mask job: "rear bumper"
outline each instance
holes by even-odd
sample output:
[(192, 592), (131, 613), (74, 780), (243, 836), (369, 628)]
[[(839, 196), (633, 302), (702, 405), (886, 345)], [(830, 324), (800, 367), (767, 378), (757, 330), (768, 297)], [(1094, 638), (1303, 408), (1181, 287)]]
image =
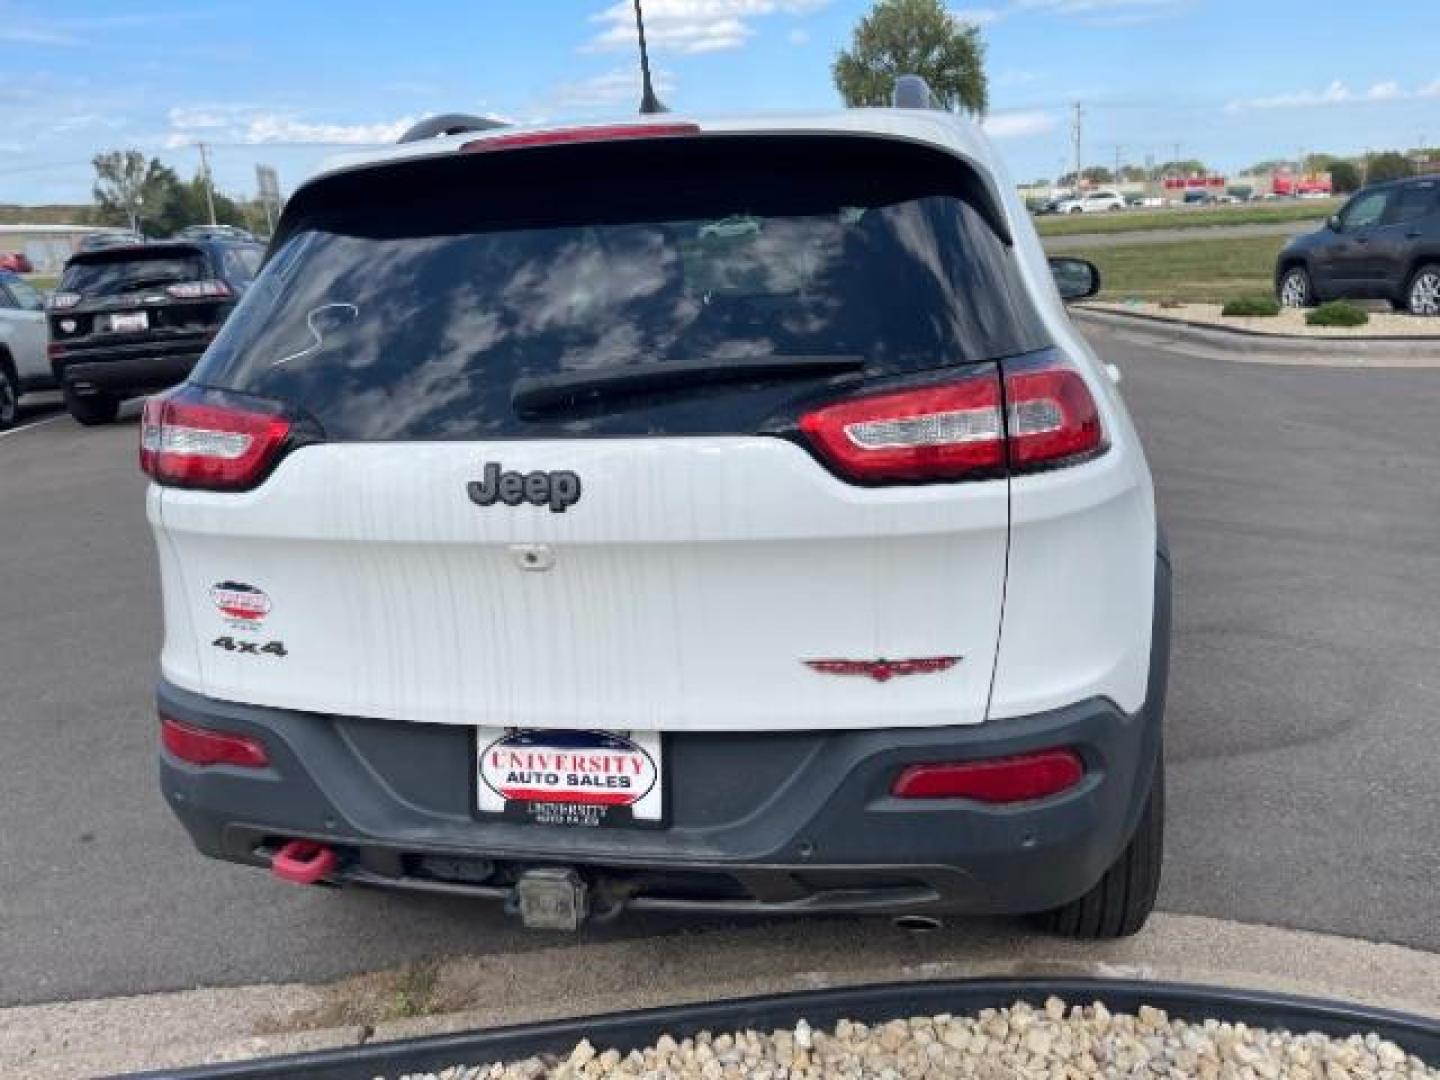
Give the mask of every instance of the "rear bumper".
[[(287, 838), (326, 842), (340, 857), (331, 881), (510, 899), (517, 874), (541, 866), (573, 867), (591, 884), (599, 910), (683, 910), (740, 913), (869, 912), (896, 914), (1010, 914), (1048, 910), (1088, 892), (1120, 853), (1137, 824), (1159, 761), (1169, 639), (1168, 568), (1160, 561), (1149, 697), (1139, 713), (1127, 715), (1105, 699), (1090, 700), (1040, 715), (965, 727), (798, 733), (674, 734), (665, 740), (669, 823), (654, 829), (572, 829), (480, 820), (472, 812), (475, 734), (467, 728), (347, 719), (213, 701), (162, 683), (159, 708), (180, 721), (260, 738), (272, 760), (269, 769), (194, 768), (161, 753), (161, 790), (202, 853), (260, 867)], [(1073, 747), (1088, 770), (1080, 786), (1052, 799), (1002, 808), (961, 801), (902, 801), (888, 795), (894, 777), (909, 763), (998, 757), (1055, 747)]]
[(162, 389), (179, 383), (187, 377), (209, 344), (210, 336), (189, 336), (178, 340), (79, 350), (53, 356), (51, 362), (56, 381), (76, 393), (138, 393)]

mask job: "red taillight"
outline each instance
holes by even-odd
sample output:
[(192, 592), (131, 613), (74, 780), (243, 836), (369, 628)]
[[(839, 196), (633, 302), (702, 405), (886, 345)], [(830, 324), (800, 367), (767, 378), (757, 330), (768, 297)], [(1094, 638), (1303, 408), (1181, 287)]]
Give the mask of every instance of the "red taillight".
[(626, 140), (698, 134), (701, 128), (693, 123), (656, 123), (652, 124), (626, 124), (559, 129), (498, 135), (470, 141), (460, 147), (461, 152), (480, 152), (547, 145)]
[(1001, 394), (997, 371), (992, 367), (952, 382), (855, 398), (818, 408), (801, 417), (800, 429), (841, 474), (862, 482), (909, 481), (962, 477), (997, 472), (1006, 464), (1001, 418)]
[(198, 766), (229, 765), (248, 768), (263, 768), (269, 765), (268, 755), (262, 743), (250, 737), (192, 726), (162, 714), (160, 718), (162, 744), (171, 755), (190, 764)]
[(1002, 475), (1007, 466), (1013, 472), (1039, 471), (1077, 463), (1102, 453), (1107, 446), (1097, 406), (1080, 374), (1054, 351), (987, 366), (949, 382), (852, 398), (815, 409), (802, 416), (798, 425), (816, 449), (843, 477), (861, 483), (894, 483), (973, 479)]
[(1083, 779), (1084, 767), (1079, 755), (1070, 750), (1056, 749), (1010, 757), (964, 762), (922, 764), (909, 766), (895, 779), (891, 795), (904, 799), (938, 799), (961, 798), (994, 804), (1018, 803), (1051, 797), (1074, 787)]
[(167, 286), (166, 291), (171, 297), (182, 299), (217, 298), (229, 298), (233, 292), (225, 282), (213, 279), (178, 283)]
[(140, 466), (158, 483), (169, 486), (229, 491), (249, 489), (263, 479), (283, 448), (293, 428), (290, 420), (274, 413), (247, 409), (206, 401), (202, 391), (186, 390), (151, 398), (145, 403), (141, 424)]
[(1012, 470), (1019, 472), (1058, 467), (1091, 458), (1105, 449), (1106, 441), (1096, 404), (1081, 375), (1052, 353), (1005, 363), (1005, 388), (1009, 458)]

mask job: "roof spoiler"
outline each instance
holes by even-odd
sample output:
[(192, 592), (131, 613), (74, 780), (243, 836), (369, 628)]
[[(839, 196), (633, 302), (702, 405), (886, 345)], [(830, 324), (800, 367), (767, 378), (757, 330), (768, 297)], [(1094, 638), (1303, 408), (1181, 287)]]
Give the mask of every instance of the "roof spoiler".
[(416, 123), (403, 133), (397, 141), (401, 144), (420, 141), (447, 135), (491, 130), (508, 126), (499, 120), (460, 113), (450, 113), (427, 118)]

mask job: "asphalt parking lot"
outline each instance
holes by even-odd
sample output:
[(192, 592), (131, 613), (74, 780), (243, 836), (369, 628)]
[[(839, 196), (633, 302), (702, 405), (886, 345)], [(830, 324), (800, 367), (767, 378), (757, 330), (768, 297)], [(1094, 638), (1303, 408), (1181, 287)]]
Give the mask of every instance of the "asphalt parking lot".
[[(1094, 340), (1125, 373), (1124, 389), (1148, 446), (1177, 569), (1177, 629), (1167, 736), (1171, 786), (1163, 908), (1440, 949), (1435, 883), (1440, 880), (1440, 785), (1436, 781), (1440, 630), (1440, 494), (1434, 414), (1440, 371), (1377, 371), (1251, 366), (1160, 353), (1097, 330)], [(220, 984), (319, 979), (439, 954), (514, 954), (555, 944), (555, 938), (525, 933), (490, 907), (437, 898), (296, 889), (195, 855), (155, 790), (151, 688), (160, 630), (157, 587), (134, 457), (134, 406), (116, 428), (82, 430), (60, 417), (0, 440), (0, 868), (0, 1005)], [(717, 923), (638, 917), (589, 932), (581, 941), (704, 933)], [(822, 937), (895, 932), (883, 924), (824, 919), (803, 930)]]

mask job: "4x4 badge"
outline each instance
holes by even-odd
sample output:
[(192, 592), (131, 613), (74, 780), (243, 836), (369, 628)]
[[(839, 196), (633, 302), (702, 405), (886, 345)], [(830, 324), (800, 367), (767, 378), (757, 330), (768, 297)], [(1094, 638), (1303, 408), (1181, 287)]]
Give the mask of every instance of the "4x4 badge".
[(469, 498), (479, 506), (488, 507), (500, 502), (512, 507), (524, 502), (537, 506), (548, 505), (552, 512), (561, 513), (579, 501), (582, 491), (580, 478), (575, 472), (566, 470), (545, 472), (539, 470), (523, 474), (516, 471), (502, 471), (502, 466), (496, 462), (484, 465), (482, 480), (469, 482), (466, 487)]

